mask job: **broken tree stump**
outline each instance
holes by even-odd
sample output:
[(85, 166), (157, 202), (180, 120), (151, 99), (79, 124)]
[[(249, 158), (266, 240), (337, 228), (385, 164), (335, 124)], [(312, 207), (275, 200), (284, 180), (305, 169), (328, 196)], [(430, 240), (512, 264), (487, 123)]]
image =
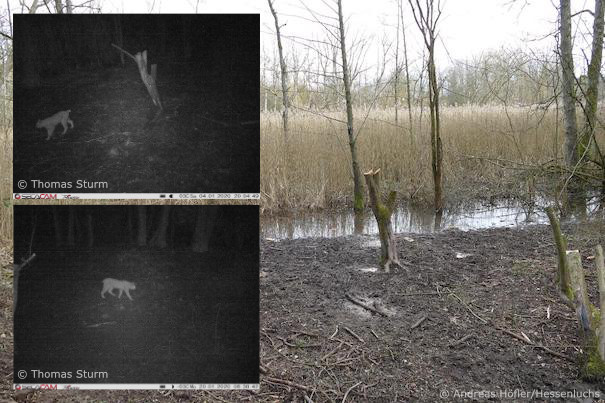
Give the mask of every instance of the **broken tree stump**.
[(380, 266), (382, 271), (386, 273), (390, 272), (391, 267), (395, 267), (402, 268), (398, 256), (396, 245), (393, 237), (391, 219), (396, 199), (396, 191), (391, 191), (384, 203), (381, 198), (379, 177), (380, 169), (371, 170), (363, 174), (368, 188), (370, 204), (378, 225), (380, 242), (381, 242), (381, 251)]
[(148, 73), (147, 60), (147, 50), (135, 54), (134, 56), (125, 50), (114, 44), (111, 45), (116, 48), (133, 59), (136, 63), (142, 80), (150, 95), (154, 104), (162, 111), (163, 107), (161, 102), (156, 83), (157, 69), (157, 65), (151, 65), (151, 74)]
[(603, 252), (600, 244), (596, 249), (596, 261), (600, 298), (600, 307), (598, 308), (589, 301), (584, 272), (579, 251), (573, 250), (566, 252), (567, 261), (574, 297), (573, 301), (576, 308), (576, 314), (584, 339), (581, 373), (584, 379), (591, 380), (603, 379), (605, 375), (605, 335), (603, 331), (605, 327), (605, 320), (601, 314), (605, 306), (605, 264), (603, 260)]

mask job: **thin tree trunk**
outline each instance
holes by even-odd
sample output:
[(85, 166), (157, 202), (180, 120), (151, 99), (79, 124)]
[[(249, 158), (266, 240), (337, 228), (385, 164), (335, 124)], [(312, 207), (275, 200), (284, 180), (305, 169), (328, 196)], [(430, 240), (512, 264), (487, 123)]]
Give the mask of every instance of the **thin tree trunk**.
[(423, 9), (419, 0), (415, 0), (416, 5), (414, 5), (413, 0), (408, 0), (416, 23), (422, 34), (425, 45), (428, 52), (427, 70), (428, 72), (431, 145), (432, 167), (434, 186), (434, 208), (436, 213), (435, 228), (440, 228), (443, 209), (442, 180), (442, 144), (440, 136), (439, 90), (437, 79), (435, 63), (435, 47), (436, 29), (438, 21), (441, 15), (440, 0), (437, 0), (435, 5), (433, 0), (427, 0)]
[(586, 100), (586, 105), (584, 109), (585, 117), (585, 123), (579, 143), (580, 147), (579, 153), (581, 158), (585, 154), (585, 150), (587, 150), (586, 156), (597, 160), (602, 163), (603, 158), (594, 137), (595, 130), (598, 122), (596, 117), (598, 97), (598, 87), (600, 79), (600, 73), (602, 58), (604, 26), (604, 10), (601, 0), (595, 0), (595, 15), (593, 23), (593, 37), (591, 58), (587, 73), (588, 81), (588, 85), (585, 96)]
[(397, 19), (396, 40), (395, 63), (394, 91), (394, 98), (395, 120), (395, 125), (398, 125), (398, 118), (399, 96), (398, 92), (400, 71), (399, 66), (399, 41), (400, 33), (399, 35), (400, 23), (400, 13), (401, 9), (400, 4), (400, 0), (397, 4), (398, 9), (397, 12)]
[(569, 170), (573, 170), (578, 161), (576, 149), (577, 139), (577, 129), (575, 99), (575, 79), (572, 52), (571, 23), (570, 0), (561, 0), (560, 5), (560, 14), (559, 18), (560, 22), (560, 60), (562, 72), (562, 98), (564, 111), (565, 129), (565, 162)]
[(404, 61), (405, 70), (406, 90), (406, 96), (408, 111), (408, 118), (410, 142), (410, 148), (413, 154), (414, 152), (415, 146), (412, 115), (411, 108), (412, 103), (411, 98), (412, 96), (410, 88), (409, 66), (408, 62), (407, 47), (405, 29), (405, 25), (403, 19), (402, 5), (400, 2), (401, 12), (400, 14), (401, 18), (401, 27), (403, 43)]
[(267, 0), (272, 14), (274, 19), (275, 24), (279, 56), (281, 72), (282, 99), (283, 107), (282, 116), (284, 132), (284, 138), (287, 142), (288, 136), (288, 124), (289, 102), (287, 83), (287, 69), (283, 54), (283, 51), (281, 39), (280, 26), (278, 21), (278, 17), (273, 7), (272, 0)]
[(353, 177), (354, 185), (354, 209), (355, 213), (359, 213), (363, 210), (364, 202), (363, 189), (361, 181), (361, 171), (359, 165), (356, 147), (356, 140), (354, 132), (351, 90), (351, 85), (347, 57), (345, 36), (343, 16), (342, 5), (342, 0), (338, 0), (339, 27), (341, 52), (342, 58), (343, 80), (345, 95), (347, 118), (347, 130), (350, 149), (352, 162)]
[(434, 58), (434, 38), (431, 38), (431, 46), (429, 49), (429, 82), (430, 86), (429, 97), (429, 101), (431, 120), (431, 140), (432, 166), (434, 185), (434, 206), (436, 213), (440, 216), (443, 210), (442, 191), (442, 144), (440, 136), (439, 94)]

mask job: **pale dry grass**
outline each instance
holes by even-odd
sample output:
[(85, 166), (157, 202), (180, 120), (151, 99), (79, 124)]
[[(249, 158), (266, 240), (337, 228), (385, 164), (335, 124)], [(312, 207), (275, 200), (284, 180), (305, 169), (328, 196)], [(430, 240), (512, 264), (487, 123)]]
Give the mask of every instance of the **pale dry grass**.
[[(444, 157), (444, 174), (446, 197), (480, 197), (482, 193), (500, 193), (504, 188), (518, 185), (520, 170), (502, 168), (497, 165), (511, 165), (510, 161), (533, 165), (561, 157), (562, 129), (555, 110), (545, 111), (522, 107), (507, 108), (494, 106), (443, 107), (441, 120)], [(295, 208), (322, 208), (350, 204), (352, 196), (352, 178), (349, 147), (344, 123), (306, 112), (298, 112), (290, 116), (291, 132), (287, 146), (282, 139), (281, 116), (277, 113), (261, 113), (261, 181), (262, 209), (272, 211)], [(356, 110), (355, 129), (362, 127), (358, 140), (358, 149), (362, 170), (382, 168), (384, 184), (400, 192), (403, 198), (414, 198), (427, 202), (432, 199), (432, 183), (429, 129), (426, 110), (420, 126), (418, 109), (413, 112), (414, 127), (412, 131), (415, 146), (411, 146), (410, 131), (407, 122), (407, 111), (403, 110), (399, 112), (399, 126), (394, 125), (394, 111), (372, 111), (363, 124), (365, 111)], [(330, 113), (328, 117), (345, 121), (344, 113)]]
[(13, 220), (12, 209), (12, 154), (13, 150), (12, 133), (12, 127), (0, 127), (0, 144), (2, 145), (0, 151), (0, 239), (0, 247), (8, 241), (12, 236), (12, 224)]

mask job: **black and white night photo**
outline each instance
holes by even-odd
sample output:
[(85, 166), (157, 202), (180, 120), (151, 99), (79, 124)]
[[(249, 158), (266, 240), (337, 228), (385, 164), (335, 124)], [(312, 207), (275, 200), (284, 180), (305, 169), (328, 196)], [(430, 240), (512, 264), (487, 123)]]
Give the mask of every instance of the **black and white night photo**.
[(259, 193), (259, 174), (259, 18), (258, 14), (158, 15), (25, 15), (14, 17), (14, 193)]
[(14, 330), (14, 382), (25, 384), (259, 384), (259, 235), (258, 206), (32, 206), (16, 205), (15, 210)]

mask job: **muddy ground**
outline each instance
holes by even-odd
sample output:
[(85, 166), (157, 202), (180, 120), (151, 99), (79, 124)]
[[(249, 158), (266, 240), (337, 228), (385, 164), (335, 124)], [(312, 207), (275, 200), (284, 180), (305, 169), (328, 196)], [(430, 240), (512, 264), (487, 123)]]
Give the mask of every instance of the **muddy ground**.
[[(578, 364), (580, 335), (573, 311), (561, 302), (553, 284), (556, 268), (555, 252), (550, 227), (541, 225), (515, 229), (495, 229), (469, 232), (451, 231), (425, 235), (398, 234), (397, 245), (407, 269), (389, 274), (380, 274), (366, 270), (375, 267), (378, 250), (374, 238), (362, 237), (276, 241), (261, 240), (261, 392), (86, 392), (51, 392), (30, 394), (25, 398), (32, 401), (81, 401), (84, 395), (91, 399), (163, 401), (305, 401), (305, 396), (313, 401), (414, 401), (459, 401), (465, 392), (499, 393), (564, 392), (593, 396), (605, 393), (605, 382), (582, 380)], [(604, 224), (564, 226), (572, 247), (581, 250), (593, 301), (597, 303), (592, 246), (605, 240)], [(3, 351), (1, 364), (3, 386), (9, 386), (12, 379), (9, 295), (5, 285), (2, 290)], [(370, 303), (388, 316), (368, 311), (351, 303), (346, 294)], [(527, 400), (520, 395), (492, 395), (492, 400), (499, 401), (506, 397)], [(475, 395), (475, 400), (485, 401), (485, 395)], [(564, 401), (579, 401), (568, 397)]]

